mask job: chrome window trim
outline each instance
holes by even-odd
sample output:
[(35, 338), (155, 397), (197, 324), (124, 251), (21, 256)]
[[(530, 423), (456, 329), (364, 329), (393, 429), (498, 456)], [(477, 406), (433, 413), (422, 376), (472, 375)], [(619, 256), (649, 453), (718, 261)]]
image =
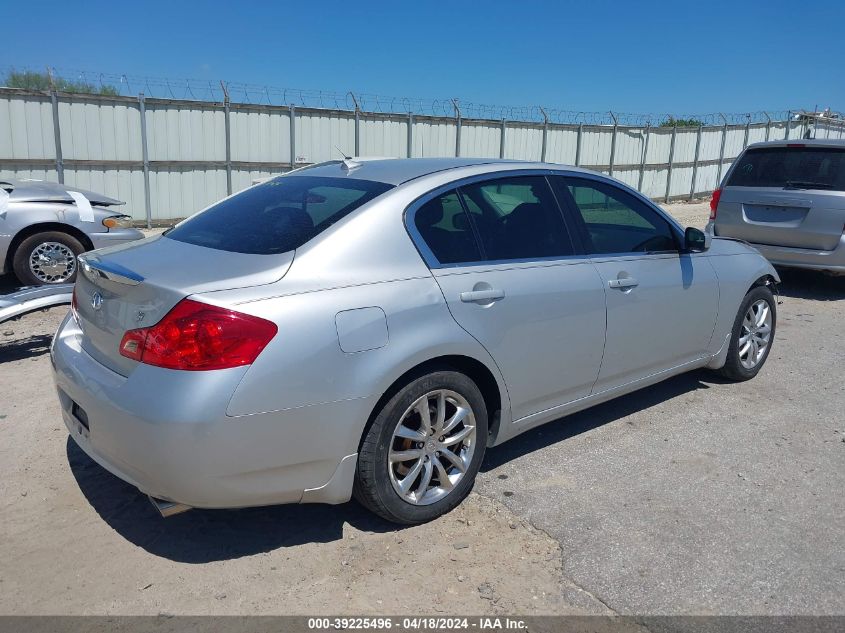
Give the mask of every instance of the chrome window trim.
[[(440, 263), (427, 244), (415, 225), (415, 213), (425, 204), (440, 195), (467, 185), (493, 180), (499, 180), (504, 178), (533, 176), (546, 177), (550, 175), (565, 175), (573, 173), (566, 170), (544, 169), (500, 170), (457, 179), (427, 192), (410, 203), (404, 211), (404, 223), (413, 243), (430, 270), (440, 270), (473, 267), (489, 267), (505, 265), (547, 262), (551, 264), (573, 259), (586, 260), (586, 255), (577, 253), (573, 255), (497, 260), (485, 260), (447, 264)], [(566, 219), (562, 218), (567, 231), (571, 231)], [(476, 235), (476, 243), (481, 253), (481, 246)]]
[(441, 277), (452, 275), (514, 270), (521, 270), (537, 268), (547, 268), (585, 264), (591, 262), (590, 256), (582, 254), (574, 254), (576, 255), (547, 258), (472, 262), (451, 266), (443, 266), (431, 269), (434, 276)]

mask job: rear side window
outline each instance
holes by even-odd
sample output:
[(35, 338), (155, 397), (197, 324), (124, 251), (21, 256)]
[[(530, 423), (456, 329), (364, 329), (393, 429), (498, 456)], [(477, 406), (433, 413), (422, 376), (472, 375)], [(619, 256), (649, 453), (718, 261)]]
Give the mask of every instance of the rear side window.
[(310, 176), (280, 177), (246, 190), (221, 202), (194, 216), (165, 233), (168, 238), (191, 244), (232, 252), (252, 254), (278, 254), (296, 249), (359, 207), (392, 188), (387, 184), (363, 180)]
[(836, 148), (806, 146), (804, 147), (768, 147), (751, 149), (744, 153), (730, 176), (727, 186), (743, 187), (767, 187), (845, 191), (845, 150)]
[(457, 193), (453, 190), (428, 201), (417, 210), (414, 216), (415, 227), (435, 258), (442, 264), (455, 264), (479, 261), (481, 257), (468, 217), (464, 211)]
[(463, 186), (460, 190), (479, 236), (485, 259), (489, 261), (559, 257), (572, 255), (574, 251), (570, 237), (557, 203), (545, 178), (541, 176), (528, 176), (497, 179)]

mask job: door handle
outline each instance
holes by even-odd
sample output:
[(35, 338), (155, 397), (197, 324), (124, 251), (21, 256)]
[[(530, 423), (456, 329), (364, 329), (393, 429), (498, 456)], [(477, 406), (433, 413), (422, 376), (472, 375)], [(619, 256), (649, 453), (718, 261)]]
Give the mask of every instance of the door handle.
[(478, 302), (490, 302), (504, 298), (505, 294), (503, 290), (495, 289), (484, 289), (486, 290), (465, 291), (460, 294), (460, 300), (465, 303)]
[(612, 279), (608, 281), (609, 288), (632, 288), (638, 286), (638, 281), (633, 278), (619, 278), (615, 279)]

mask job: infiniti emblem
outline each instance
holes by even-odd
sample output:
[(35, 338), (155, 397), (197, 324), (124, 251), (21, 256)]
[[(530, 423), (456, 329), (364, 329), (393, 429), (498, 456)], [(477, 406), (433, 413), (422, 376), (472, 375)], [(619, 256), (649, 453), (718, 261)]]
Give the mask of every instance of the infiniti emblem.
[(100, 310), (102, 306), (103, 300), (102, 295), (98, 292), (94, 292), (91, 299), (91, 305), (94, 310)]

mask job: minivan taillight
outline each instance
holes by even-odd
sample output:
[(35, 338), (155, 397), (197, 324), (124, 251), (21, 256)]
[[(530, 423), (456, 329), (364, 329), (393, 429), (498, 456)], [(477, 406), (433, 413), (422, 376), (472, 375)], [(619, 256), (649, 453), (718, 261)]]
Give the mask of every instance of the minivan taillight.
[(119, 351), (121, 355), (143, 363), (165, 368), (183, 370), (209, 370), (222, 369), (252, 364), (277, 332), (276, 324), (268, 320), (219, 307), (187, 299), (183, 299), (154, 326), (126, 331), (121, 341)]
[(717, 212), (718, 206), (722, 192), (722, 189), (715, 189), (712, 194), (710, 202), (710, 207), (711, 211), (709, 219), (712, 221), (716, 219)]

